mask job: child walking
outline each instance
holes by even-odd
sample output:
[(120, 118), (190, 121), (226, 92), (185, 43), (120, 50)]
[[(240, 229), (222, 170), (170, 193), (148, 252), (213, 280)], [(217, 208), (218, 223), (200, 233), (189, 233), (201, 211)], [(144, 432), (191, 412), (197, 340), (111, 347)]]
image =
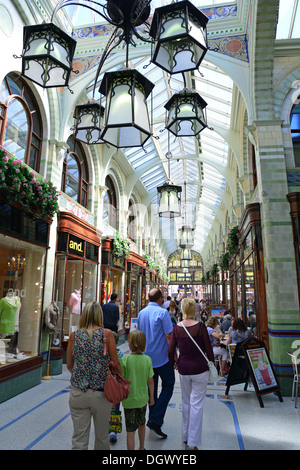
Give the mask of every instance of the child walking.
[(154, 386), (152, 362), (151, 358), (147, 355), (143, 354), (146, 344), (146, 337), (143, 331), (135, 330), (128, 335), (128, 342), (131, 354), (123, 356), (120, 360), (122, 368), (122, 373), (124, 377), (131, 382), (129, 396), (122, 403), (124, 409), (125, 421), (127, 436), (127, 450), (135, 450), (135, 436), (136, 430), (138, 430), (139, 444), (139, 450), (144, 450), (146, 413), (147, 405), (148, 401), (150, 406), (154, 405)]

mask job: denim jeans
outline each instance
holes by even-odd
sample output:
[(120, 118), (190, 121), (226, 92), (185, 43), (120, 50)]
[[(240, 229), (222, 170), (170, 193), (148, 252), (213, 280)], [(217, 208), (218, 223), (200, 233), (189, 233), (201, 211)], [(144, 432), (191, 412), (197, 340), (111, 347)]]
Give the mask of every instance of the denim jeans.
[[(153, 369), (154, 373), (154, 397), (155, 403), (153, 406), (149, 406), (149, 420), (154, 423), (161, 427), (163, 423), (166, 410), (169, 402), (172, 396), (175, 382), (175, 376), (174, 369), (168, 361), (167, 363), (162, 366)], [(159, 396), (157, 396), (158, 392), (158, 381), (161, 377), (161, 390)]]

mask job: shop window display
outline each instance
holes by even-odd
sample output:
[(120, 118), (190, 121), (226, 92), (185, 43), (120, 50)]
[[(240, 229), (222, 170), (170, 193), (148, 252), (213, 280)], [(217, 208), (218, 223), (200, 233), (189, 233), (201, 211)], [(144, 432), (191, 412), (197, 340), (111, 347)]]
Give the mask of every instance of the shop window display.
[(17, 362), (38, 355), (39, 351), (39, 346), (41, 322), (43, 284), (44, 274), (44, 265), (46, 253), (45, 248), (22, 241), (6, 236), (0, 235), (0, 242), (0, 358), (0, 362), (1, 366)]
[(98, 265), (87, 260), (75, 259), (69, 256), (63, 255), (57, 255), (56, 266), (55, 299), (60, 311), (63, 312), (63, 324), (62, 322), (63, 335), (68, 337), (72, 331), (75, 331), (78, 327), (80, 315), (83, 308), (88, 303), (96, 300), (97, 290), (97, 273)]

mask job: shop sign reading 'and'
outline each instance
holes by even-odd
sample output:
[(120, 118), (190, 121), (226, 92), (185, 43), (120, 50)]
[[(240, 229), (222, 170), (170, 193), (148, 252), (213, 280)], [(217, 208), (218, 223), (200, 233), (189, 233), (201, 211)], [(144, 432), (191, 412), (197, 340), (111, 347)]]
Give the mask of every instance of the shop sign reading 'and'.
[(84, 252), (84, 241), (76, 237), (73, 237), (69, 236), (69, 240), (68, 249), (69, 252), (73, 252), (72, 251), (79, 255), (83, 256)]

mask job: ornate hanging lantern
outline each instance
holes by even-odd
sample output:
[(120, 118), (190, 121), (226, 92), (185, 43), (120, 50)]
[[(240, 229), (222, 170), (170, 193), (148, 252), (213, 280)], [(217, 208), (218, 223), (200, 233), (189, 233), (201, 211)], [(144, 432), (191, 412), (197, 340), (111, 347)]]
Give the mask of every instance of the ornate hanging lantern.
[(70, 75), (72, 68), (72, 61), (76, 45), (76, 41), (71, 37), (52, 23), (43, 24), (24, 27), (23, 40), (22, 67), (22, 75), (44, 88), (68, 86)]
[(198, 93), (185, 91), (182, 93), (178, 93), (173, 95), (170, 100), (166, 103), (165, 107), (167, 110), (166, 128), (176, 136), (180, 137), (187, 136), (195, 136), (201, 132), (207, 125), (206, 111), (205, 108), (207, 104)]
[(186, 248), (182, 249), (180, 258), (182, 262), (183, 260), (187, 261), (190, 261), (192, 258), (191, 254), (191, 250)]
[(181, 195), (182, 187), (174, 185), (171, 181), (166, 181), (162, 186), (158, 187), (157, 186), (157, 190), (160, 195), (159, 210), (158, 209), (159, 217), (172, 218), (180, 216), (181, 210), (180, 205), (181, 199)]
[(184, 225), (178, 230), (182, 233), (180, 233), (180, 238), (179, 247), (183, 249), (188, 248), (192, 248), (194, 244), (193, 231), (195, 230), (188, 225)]
[(191, 70), (198, 69), (207, 51), (206, 28), (208, 18), (189, 1), (185, 0), (180, 2), (167, 5), (156, 9), (153, 18), (150, 31), (150, 35), (155, 41), (155, 47), (152, 62), (171, 74), (180, 73)]
[(101, 137), (104, 141), (116, 147), (142, 147), (151, 135), (152, 131), (146, 101), (154, 86), (151, 82), (136, 70), (127, 69), (114, 72), (105, 73), (104, 77), (99, 90), (106, 98), (106, 103), (103, 121), (103, 129)]
[(92, 144), (99, 144), (104, 142), (100, 138), (102, 121), (104, 113), (104, 108), (100, 104), (96, 102), (94, 102), (76, 106), (74, 114), (75, 124), (75, 138), (89, 145)]

